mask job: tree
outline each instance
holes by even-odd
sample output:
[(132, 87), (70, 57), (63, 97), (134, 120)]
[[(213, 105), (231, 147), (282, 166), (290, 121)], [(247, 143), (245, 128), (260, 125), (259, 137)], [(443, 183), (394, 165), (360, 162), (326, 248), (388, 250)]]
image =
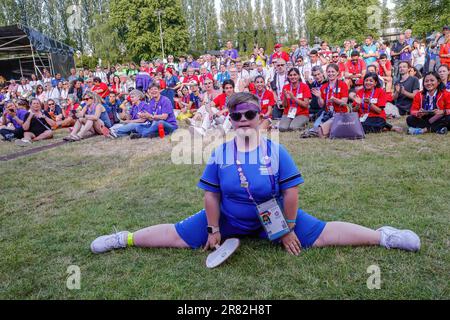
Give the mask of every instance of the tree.
[(296, 2), (295, 13), (296, 18), (297, 22), (297, 28), (298, 34), (300, 38), (304, 36), (304, 16), (303, 5), (304, 1), (302, 0)]
[(286, 21), (287, 39), (290, 45), (291, 44), (297, 39), (295, 24), (296, 22), (294, 11), (294, 7), (293, 0), (285, 0), (285, 13)]
[(325, 40), (333, 44), (342, 43), (345, 39), (354, 38), (358, 41), (362, 42), (366, 35), (370, 34), (376, 37), (380, 34), (380, 30), (369, 29), (367, 10), (368, 6), (380, 5), (378, 0), (321, 0), (318, 7), (313, 6), (306, 12), (306, 21), (308, 33), (320, 37), (321, 40)]
[(263, 5), (264, 3), (264, 8), (265, 16), (264, 14), (265, 33), (266, 37), (265, 42), (265, 49), (267, 53), (268, 53), (273, 50), (274, 44), (275, 44), (276, 34), (275, 27), (273, 23), (274, 19), (273, 18), (273, 7), (272, 0), (264, 0)]
[(277, 24), (276, 22), (277, 41), (282, 43), (285, 37), (286, 33), (286, 31), (284, 17), (284, 5), (285, 1), (281, 0), (276, 0)]
[(254, 15), (255, 23), (256, 35), (256, 39), (258, 46), (262, 46), (265, 45), (265, 36), (264, 25), (263, 16), (261, 10), (261, 0), (255, 0), (255, 11)]
[(237, 19), (236, 18), (237, 11), (235, 5), (233, 1), (225, 0), (221, 0), (221, 18), (222, 24), (220, 29), (221, 33), (222, 47), (226, 41), (230, 40), (234, 42), (234, 45), (236, 45), (235, 41), (236, 39), (236, 25), (235, 23)]
[(189, 37), (186, 22), (182, 13), (181, 4), (181, 0), (176, 0), (169, 2), (162, 0), (111, 0), (110, 9), (110, 16), (111, 24), (113, 28), (112, 32), (118, 32), (119, 40), (124, 42), (130, 55), (134, 59), (145, 59), (149, 60), (162, 55), (161, 48), (159, 19), (156, 10), (162, 10), (161, 19), (165, 52), (177, 55), (184, 53), (188, 46)]
[(400, 26), (404, 29), (411, 28), (415, 34), (424, 37), (428, 33), (437, 30), (441, 30), (444, 25), (450, 21), (450, 12), (449, 8), (450, 4), (449, 0), (434, 0), (430, 1), (410, 0), (392, 0), (396, 6), (395, 12)]

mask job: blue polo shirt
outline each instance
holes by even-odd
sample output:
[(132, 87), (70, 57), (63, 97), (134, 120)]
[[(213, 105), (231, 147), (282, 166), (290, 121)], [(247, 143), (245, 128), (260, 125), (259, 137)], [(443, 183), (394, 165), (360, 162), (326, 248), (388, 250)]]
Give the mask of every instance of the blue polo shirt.
[[(250, 232), (260, 229), (261, 225), (255, 203), (250, 200), (246, 189), (241, 186), (238, 170), (234, 157), (234, 139), (218, 147), (211, 156), (199, 182), (198, 187), (204, 190), (221, 194), (220, 210), (232, 226), (241, 230)], [(300, 184), (304, 182), (300, 172), (292, 158), (284, 147), (269, 140), (263, 140), (267, 145), (266, 152), (260, 147), (250, 152), (238, 152), (237, 155), (248, 182), (250, 191), (257, 204), (259, 204), (272, 199), (272, 185), (269, 172), (273, 174), (275, 182), (275, 194), (279, 204), (283, 205), (282, 191)], [(271, 171), (267, 169), (263, 159), (265, 154), (270, 158)]]

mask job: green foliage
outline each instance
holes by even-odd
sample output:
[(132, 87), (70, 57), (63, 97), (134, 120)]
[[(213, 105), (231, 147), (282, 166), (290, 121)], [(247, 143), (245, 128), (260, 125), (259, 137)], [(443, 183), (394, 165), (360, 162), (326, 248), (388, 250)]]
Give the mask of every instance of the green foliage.
[(186, 21), (182, 13), (181, 4), (181, 0), (176, 0), (171, 2), (167, 2), (162, 0), (111, 0), (110, 9), (110, 17), (112, 26), (118, 29), (119, 39), (124, 42), (129, 53), (135, 60), (146, 59), (152, 59), (156, 57), (162, 57), (161, 48), (160, 29), (157, 10), (163, 10), (161, 17), (161, 21), (163, 33), (164, 47), (165, 52), (177, 55), (184, 53), (188, 45), (189, 38), (187, 30)]
[(399, 21), (399, 25), (404, 29), (409, 28), (413, 30), (414, 35), (424, 37), (428, 33), (436, 30), (441, 31), (442, 27), (449, 24), (450, 18), (450, 0), (435, 0), (431, 1), (413, 0), (395, 0), (393, 1), (396, 5), (396, 16)]
[(309, 34), (320, 38), (334, 44), (341, 44), (345, 39), (354, 38), (361, 43), (367, 34), (371, 34), (375, 37), (379, 35), (379, 30), (368, 28), (368, 20), (367, 7), (374, 5), (379, 5), (378, 0), (324, 0), (320, 2), (318, 7), (311, 6), (306, 13), (306, 23)]

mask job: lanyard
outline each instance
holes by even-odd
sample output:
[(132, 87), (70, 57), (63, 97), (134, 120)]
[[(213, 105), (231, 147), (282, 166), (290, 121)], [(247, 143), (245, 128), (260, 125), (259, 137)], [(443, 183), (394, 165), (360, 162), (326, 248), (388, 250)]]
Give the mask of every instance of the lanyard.
[[(331, 83), (329, 83), (326, 90), (325, 91), (326, 95), (325, 104), (326, 109), (328, 106), (328, 101), (333, 95), (333, 90), (335, 90), (335, 94), (337, 95), (338, 94), (339, 86), (338, 80), (337, 79), (335, 88), (332, 88), (331, 85)], [(330, 93), (331, 91), (331, 97), (330, 97)], [(330, 89), (331, 87), (331, 90)]]
[(284, 75), (284, 80), (282, 84), (280, 86), (280, 75), (277, 74), (277, 91), (279, 95), (281, 95), (282, 90), (284, 86), (284, 84), (286, 81), (286, 75)]
[[(242, 188), (243, 186), (246, 190), (250, 200), (257, 206), (258, 205), (255, 200), (250, 191), (248, 181), (244, 173), (241, 163), (238, 159), (238, 153), (237, 148), (236, 139), (234, 139), (234, 157)], [(272, 198), (276, 198), (275, 181), (274, 177), (269, 158), (267, 152), (265, 142), (261, 138), (260, 144), (263, 154), (264, 164), (268, 171), (272, 189)]]
[(152, 115), (155, 115), (157, 113), (158, 109), (159, 106), (159, 111), (161, 111), (161, 100), (160, 98), (158, 102), (154, 102), (157, 104), (154, 107), (153, 111), (152, 109)]
[[(375, 93), (375, 87), (372, 91), (370, 98), (370, 100), (368, 104), (367, 111), (368, 114), (370, 111), (370, 105)], [(361, 111), (364, 115), (365, 102), (364, 101), (365, 96), (365, 92), (363, 92), (363, 94), (361, 106)]]
[(430, 111), (434, 109), (436, 105), (436, 109), (437, 107), (437, 91), (438, 93), (437, 89), (432, 98), (427, 92), (425, 100), (426, 101), (424, 110)]
[(263, 101), (266, 90), (264, 89), (262, 92), (261, 97), (259, 94), (257, 88), (256, 90), (256, 94), (258, 98), (260, 106), (261, 106), (262, 109), (263, 105), (262, 101)]

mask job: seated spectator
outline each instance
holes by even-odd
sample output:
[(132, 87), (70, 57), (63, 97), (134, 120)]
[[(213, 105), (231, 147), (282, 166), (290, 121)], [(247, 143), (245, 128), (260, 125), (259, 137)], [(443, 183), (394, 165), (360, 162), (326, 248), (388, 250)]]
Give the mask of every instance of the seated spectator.
[(312, 98), (310, 103), (309, 112), (311, 120), (315, 120), (319, 114), (323, 110), (320, 106), (318, 102), (318, 98), (321, 94), (320, 89), (327, 81), (324, 73), (321, 67), (316, 66), (312, 70), (313, 81), (308, 83), (312, 94)]
[(409, 71), (409, 75), (418, 79), (419, 81), (419, 90), (423, 90), (423, 78), (421, 72), (415, 67), (411, 67)]
[(180, 96), (177, 99), (177, 105), (179, 109), (175, 111), (176, 117), (176, 119), (181, 121), (187, 119), (192, 118), (194, 113), (191, 110), (193, 103), (191, 100), (189, 90), (187, 86), (183, 86), (179, 91)]
[(419, 79), (409, 76), (410, 64), (404, 60), (399, 63), (399, 69), (400, 79), (395, 84), (394, 88), (394, 92), (393, 99), (394, 97), (396, 107), (399, 109), (400, 115), (405, 115), (409, 114), (414, 97), (420, 89)]
[(32, 142), (53, 138), (53, 133), (51, 127), (55, 125), (55, 122), (51, 119), (49, 114), (45, 111), (41, 111), (41, 102), (35, 98), (31, 100), (31, 107), (29, 111), (25, 116), (25, 120), (22, 125), (24, 132), (24, 138), (15, 141), (16, 145), (23, 146), (30, 146)]
[(79, 101), (77, 96), (72, 94), (68, 94), (67, 104), (64, 109), (61, 117), (57, 118), (56, 123), (58, 128), (66, 128), (74, 126), (76, 122), (76, 115), (78, 111), (79, 105)]
[(261, 108), (260, 115), (260, 119), (259, 128), (263, 130), (267, 130), (271, 127), (272, 121), (272, 111), (273, 107), (276, 103), (274, 95), (272, 91), (266, 90), (265, 79), (263, 75), (257, 75), (254, 81), (255, 83), (255, 90), (251, 91), (252, 94), (256, 95), (259, 101), (260, 107)]
[(121, 103), (119, 99), (117, 97), (117, 93), (112, 91), (111, 91), (104, 101), (103, 105), (105, 108), (109, 118), (112, 126), (121, 122), (120, 121), (118, 114), (122, 113), (121, 112), (120, 107)]
[(24, 131), (22, 126), (26, 118), (27, 111), (23, 109), (18, 109), (13, 101), (8, 101), (5, 106), (5, 110), (2, 115), (2, 119), (0, 129), (0, 134), (4, 139), (6, 141), (11, 141), (14, 139), (22, 139), (24, 136)]
[(112, 126), (105, 108), (102, 104), (102, 100), (98, 94), (91, 92), (87, 92), (83, 98), (86, 103), (82, 110), (76, 114), (76, 122), (70, 135), (63, 139), (67, 141), (78, 141), (89, 137), (96, 134), (100, 134), (106, 136), (110, 135), (108, 129)]
[(281, 132), (299, 130), (305, 127), (309, 121), (309, 105), (311, 98), (311, 93), (308, 85), (300, 81), (300, 72), (297, 68), (293, 68), (288, 71), (289, 84), (284, 86), (283, 91), (282, 98), (284, 110), (283, 115), (279, 124), (279, 129)]
[(220, 86), (222, 86), (223, 82), (230, 79), (230, 75), (226, 68), (225, 64), (221, 64), (220, 67), (220, 71), (217, 75), (217, 76), (215, 80), (219, 83)]
[(129, 135), (134, 132), (136, 132), (135, 129), (140, 125), (145, 123), (149, 123), (149, 120), (143, 117), (144, 113), (148, 113), (151, 111), (149, 105), (143, 101), (144, 99), (144, 93), (138, 90), (134, 90), (130, 92), (131, 107), (127, 113), (123, 108), (123, 112), (126, 112), (126, 117), (122, 122), (123, 126), (121, 126), (116, 129), (111, 130), (111, 135), (114, 137), (120, 137)]
[(364, 61), (360, 57), (360, 53), (354, 49), (351, 54), (351, 60), (347, 62), (345, 75), (347, 87), (351, 89), (359, 84), (362, 84), (362, 80), (365, 75), (366, 71), (366, 65)]
[(108, 85), (101, 80), (100, 77), (96, 77), (93, 79), (93, 83), (94, 85), (91, 91), (97, 94), (103, 99), (104, 99), (108, 96), (110, 91), (109, 90)]
[(160, 87), (158, 83), (154, 82), (149, 88), (152, 99), (149, 103), (149, 111), (144, 111), (140, 117), (149, 121), (147, 123), (138, 125), (135, 129), (136, 132), (129, 137), (132, 139), (149, 137), (150, 138), (158, 137), (160, 128), (162, 127), (165, 135), (170, 134), (178, 128), (177, 122), (175, 118), (173, 107), (170, 101), (167, 97), (161, 95), (160, 91)]
[(366, 133), (377, 133), (382, 131), (386, 126), (386, 115), (384, 111), (386, 104), (386, 95), (383, 89), (379, 78), (377, 74), (372, 72), (369, 72), (365, 75), (363, 88), (355, 93), (351, 94), (352, 97), (354, 110), (358, 111), (360, 117), (360, 121)]
[(449, 65), (443, 64), (438, 68), (438, 73), (441, 81), (444, 85), (447, 91), (450, 92), (450, 69)]
[(408, 133), (414, 135), (423, 134), (429, 132), (434, 132), (440, 134), (447, 134), (450, 118), (450, 93), (447, 92), (437, 73), (432, 72), (425, 75), (423, 83), (424, 87), (423, 91), (420, 91), (415, 94), (411, 110), (411, 115), (407, 117), (406, 121), (409, 128)]
[(385, 91), (388, 93), (392, 93), (393, 89), (393, 88), (392, 65), (387, 56), (385, 53), (381, 53), (378, 61), (379, 69), (379, 75), (382, 79), (385, 85)]

